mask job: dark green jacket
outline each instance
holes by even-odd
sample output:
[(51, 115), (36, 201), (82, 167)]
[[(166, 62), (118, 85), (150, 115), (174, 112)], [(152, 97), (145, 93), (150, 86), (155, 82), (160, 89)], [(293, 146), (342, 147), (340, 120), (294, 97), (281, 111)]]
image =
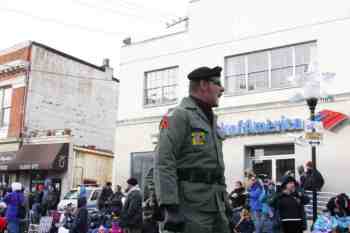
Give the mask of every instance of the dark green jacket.
[[(160, 129), (159, 140), (156, 150), (155, 165), (155, 184), (158, 198), (161, 205), (178, 205), (189, 208), (204, 211), (225, 211), (225, 206), (224, 200), (227, 196), (224, 174), (224, 165), (222, 147), (222, 142), (223, 138), (220, 134), (217, 127), (217, 119), (215, 115), (213, 127), (209, 122), (202, 110), (198, 107), (192, 98), (188, 97), (183, 99), (180, 105), (171, 111), (163, 118)], [(185, 169), (183, 168), (204, 169), (215, 169), (221, 173), (222, 177), (221, 185), (217, 184), (196, 183), (192, 183), (185, 181), (179, 181), (178, 176), (178, 169)]]

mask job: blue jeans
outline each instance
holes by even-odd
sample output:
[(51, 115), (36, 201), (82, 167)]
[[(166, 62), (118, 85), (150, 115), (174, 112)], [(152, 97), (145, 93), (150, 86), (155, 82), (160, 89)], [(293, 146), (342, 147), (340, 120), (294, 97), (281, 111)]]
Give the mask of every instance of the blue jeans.
[(269, 216), (267, 215), (269, 214), (263, 214), (262, 219), (262, 232), (267, 233), (272, 233), (276, 232), (274, 230), (274, 219)]
[(19, 220), (8, 220), (8, 224), (7, 227), (8, 233), (19, 233)]
[(252, 211), (252, 219), (254, 223), (255, 227), (255, 233), (262, 233), (262, 229), (263, 223), (262, 215), (261, 211)]

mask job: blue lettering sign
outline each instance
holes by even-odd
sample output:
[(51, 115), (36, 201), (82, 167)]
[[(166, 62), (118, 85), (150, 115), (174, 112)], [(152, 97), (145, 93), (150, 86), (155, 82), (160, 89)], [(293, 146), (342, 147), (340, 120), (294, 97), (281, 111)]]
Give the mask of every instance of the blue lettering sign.
[(232, 137), (246, 135), (268, 134), (271, 133), (281, 133), (293, 131), (297, 131), (304, 130), (304, 121), (298, 118), (292, 119), (282, 116), (281, 119), (272, 121), (273, 120), (259, 121), (254, 121), (249, 119), (247, 120), (241, 120), (236, 124), (229, 124), (221, 123), (220, 130), (228, 137)]

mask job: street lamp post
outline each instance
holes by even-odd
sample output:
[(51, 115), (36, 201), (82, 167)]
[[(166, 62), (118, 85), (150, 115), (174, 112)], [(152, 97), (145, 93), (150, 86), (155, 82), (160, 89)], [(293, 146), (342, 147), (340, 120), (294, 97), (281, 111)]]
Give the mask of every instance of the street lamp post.
[[(315, 111), (318, 100), (317, 98), (310, 98), (306, 100), (310, 110), (310, 118), (311, 122), (314, 122), (315, 120)], [(317, 210), (318, 206), (317, 201), (317, 190), (314, 188), (313, 187), (312, 194), (312, 201), (313, 217), (313, 221), (315, 224), (317, 217)], [(312, 144), (311, 149), (312, 157), (312, 161), (313, 169), (316, 170), (316, 146)], [(312, 132), (315, 132), (315, 128), (313, 126)]]
[[(329, 96), (328, 91), (335, 75), (335, 73), (325, 72), (320, 72), (318, 68), (318, 64), (315, 60), (309, 67), (307, 72), (301, 75), (297, 76), (292, 76), (290, 81), (298, 86), (302, 87), (302, 92), (295, 95), (291, 100), (293, 101), (306, 100), (308, 106), (310, 111), (311, 131), (312, 135), (316, 133), (315, 122), (315, 111), (319, 98)], [(320, 144), (320, 139), (310, 139), (311, 150), (312, 156), (312, 163), (314, 172), (317, 168), (316, 159), (316, 146)], [(313, 222), (315, 223), (317, 216), (317, 191), (315, 187), (312, 190), (312, 196)]]

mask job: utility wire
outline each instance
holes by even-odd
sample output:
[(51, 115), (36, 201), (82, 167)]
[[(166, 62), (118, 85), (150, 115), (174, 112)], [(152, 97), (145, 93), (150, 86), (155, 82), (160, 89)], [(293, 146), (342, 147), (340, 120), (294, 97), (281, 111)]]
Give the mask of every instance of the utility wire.
[[(35, 69), (31, 69), (31, 71), (36, 72), (50, 74), (63, 77), (67, 77), (71, 78), (87, 80), (94, 80), (108, 82), (117, 82), (113, 80), (102, 79), (94, 77), (85, 76), (81, 76), (77, 75), (69, 74), (62, 73), (49, 71)], [(48, 77), (53, 77), (51, 76), (45, 76)]]
[[(85, 76), (77, 75), (66, 73), (62, 73), (50, 71), (41, 70), (39, 69), (35, 69), (31, 68), (30, 71), (32, 72), (36, 72), (49, 74), (69, 78), (81, 79), (86, 80), (94, 80), (108, 82), (116, 82), (115, 80), (111, 80), (98, 78), (97, 77)], [(4, 64), (0, 64), (0, 68), (2, 66), (10, 68), (16, 68), (16, 66), (13, 66)], [(45, 76), (48, 77), (53, 77), (51, 76)], [(20, 68), (22, 68), (21, 66)]]
[(39, 21), (45, 23), (51, 23), (81, 30), (94, 33), (99, 33), (103, 34), (107, 36), (123, 36), (128, 33), (124, 32), (112, 31), (107, 31), (103, 29), (99, 28), (90, 27), (78, 24), (67, 23), (58, 19), (45, 17), (38, 16), (31, 13), (20, 10), (8, 8), (4, 8), (0, 7), (0, 11), (4, 11), (10, 13), (23, 16), (34, 19), (34, 20)]

